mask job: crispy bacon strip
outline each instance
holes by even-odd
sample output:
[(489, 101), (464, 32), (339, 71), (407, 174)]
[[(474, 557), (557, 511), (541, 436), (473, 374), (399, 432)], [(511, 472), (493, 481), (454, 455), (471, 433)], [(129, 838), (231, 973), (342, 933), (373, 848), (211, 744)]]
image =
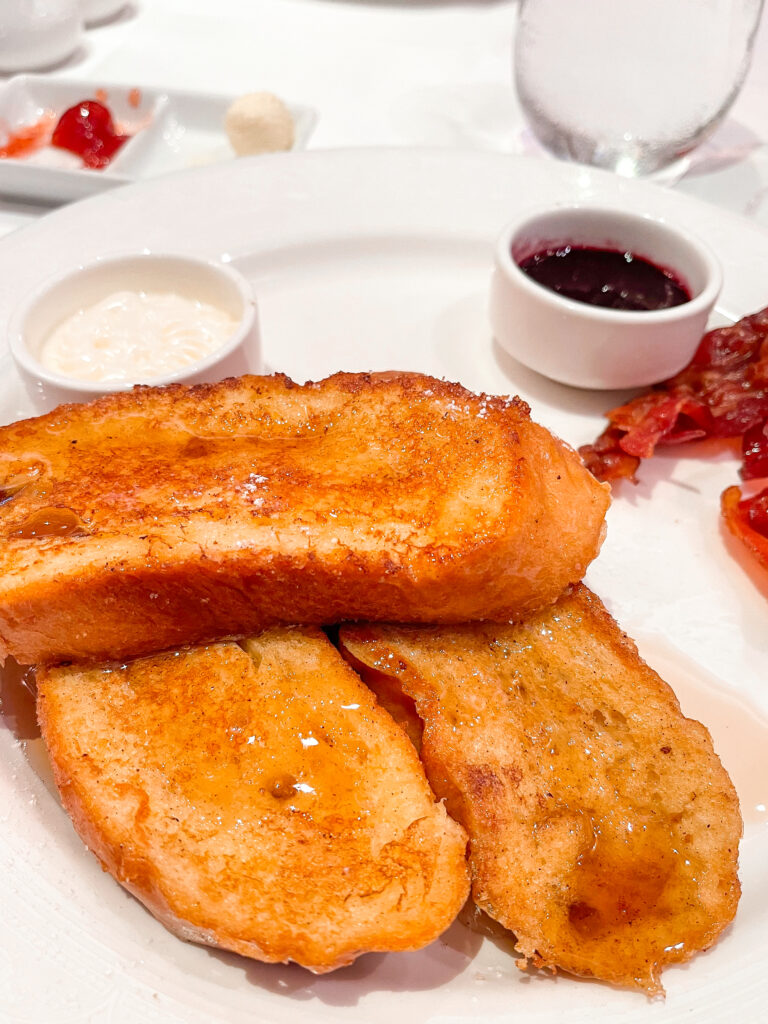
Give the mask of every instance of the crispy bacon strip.
[(746, 480), (768, 478), (768, 422), (763, 422), (752, 427), (744, 433), (742, 440), (742, 447), (743, 463), (741, 471), (742, 478)]
[(724, 491), (721, 497), (721, 509), (725, 522), (732, 534), (745, 544), (764, 568), (768, 569), (768, 487), (751, 498), (743, 499), (739, 486), (731, 486)]
[(640, 463), (640, 458), (629, 454), (622, 449), (620, 443), (623, 434), (620, 428), (609, 426), (597, 439), (594, 444), (582, 446), (579, 450), (586, 466), (594, 476), (603, 481), (626, 477), (634, 480), (636, 470)]
[[(680, 444), (697, 439), (742, 437), (742, 479), (749, 480), (768, 478), (768, 307), (730, 326), (705, 333), (690, 364), (677, 375), (607, 413), (609, 425), (593, 444), (579, 448), (587, 468), (600, 480), (635, 479), (641, 460), (652, 456), (658, 444)], [(768, 488), (746, 499), (738, 486), (730, 486), (721, 495), (721, 512), (730, 531), (743, 542), (764, 568), (768, 569)]]
[[(768, 440), (765, 436), (765, 426), (768, 422), (768, 311), (767, 307), (729, 327), (716, 329), (705, 334), (690, 364), (675, 376), (608, 413), (609, 426), (592, 445), (582, 446), (580, 452), (590, 470), (601, 480), (624, 478), (634, 479), (640, 460), (652, 456), (658, 444), (677, 444), (704, 438), (728, 438), (749, 434), (753, 446), (748, 457), (745, 447), (745, 476), (759, 475), (764, 465), (768, 468)], [(762, 430), (762, 439), (755, 433)]]

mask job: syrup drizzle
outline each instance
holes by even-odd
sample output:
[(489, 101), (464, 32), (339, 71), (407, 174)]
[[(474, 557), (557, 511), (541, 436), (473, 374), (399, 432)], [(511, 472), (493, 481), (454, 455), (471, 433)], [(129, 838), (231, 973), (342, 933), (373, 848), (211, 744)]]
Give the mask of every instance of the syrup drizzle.
[(47, 507), (36, 511), (23, 521), (20, 526), (10, 532), (9, 536), (25, 539), (57, 537), (83, 537), (90, 533), (85, 524), (75, 512), (69, 508)]
[(0, 672), (0, 712), (3, 721), (17, 739), (21, 741), (40, 739), (40, 732), (36, 716), (36, 689), (35, 670), (33, 666), (22, 666), (9, 656)]
[(40, 468), (38, 465), (30, 465), (21, 472), (16, 473), (6, 478), (0, 485), (0, 506), (5, 504), (18, 494), (34, 480), (39, 476)]
[(4, 486), (0, 486), (0, 506), (11, 500), (18, 493), (23, 489), (27, 482), (26, 480), (17, 483), (16, 481), (8, 481)]
[[(201, 817), (226, 830), (245, 828), (267, 816), (300, 814), (304, 820), (333, 828), (337, 820), (362, 820), (369, 812), (367, 788), (354, 766), (361, 756), (352, 706), (342, 709), (338, 722), (325, 721), (334, 701), (322, 688), (307, 687), (299, 674), (294, 690), (281, 680), (283, 669), (252, 639), (241, 643), (250, 665), (241, 657), (231, 659), (232, 671), (246, 673), (255, 685), (264, 658), (276, 674), (274, 683), (254, 689), (253, 696), (217, 703), (213, 696), (207, 705), (204, 723), (195, 714), (175, 714), (168, 701), (194, 705), (200, 679), (185, 675), (184, 662), (170, 660), (156, 691), (149, 689), (145, 679), (135, 693), (162, 721), (162, 735), (180, 755), (160, 768), (168, 783)], [(210, 652), (211, 671), (203, 680), (206, 687), (220, 669), (220, 657), (231, 657), (213, 647)], [(353, 727), (348, 733), (343, 724), (347, 718)]]
[[(594, 844), (578, 858), (578, 870), (572, 879), (576, 897), (568, 907), (569, 926), (581, 937), (591, 939), (604, 938), (632, 925), (636, 919), (648, 920), (651, 914), (658, 919), (677, 918), (677, 907), (665, 907), (671, 896), (662, 898), (669, 884), (674, 881), (675, 890), (682, 888), (688, 893), (696, 891), (695, 868), (692, 862), (675, 848), (669, 822), (637, 819), (618, 823), (593, 818), (590, 822)], [(622, 833), (632, 840), (631, 844), (622, 840)]]

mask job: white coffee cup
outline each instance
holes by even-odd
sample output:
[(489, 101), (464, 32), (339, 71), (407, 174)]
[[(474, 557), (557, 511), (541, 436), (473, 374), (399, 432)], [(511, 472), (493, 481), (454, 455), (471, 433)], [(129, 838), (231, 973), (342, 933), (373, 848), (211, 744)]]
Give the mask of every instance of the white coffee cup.
[(48, 67), (64, 60), (77, 50), (83, 38), (83, 16), (80, 0), (1, 0), (0, 5), (0, 72), (18, 72)]

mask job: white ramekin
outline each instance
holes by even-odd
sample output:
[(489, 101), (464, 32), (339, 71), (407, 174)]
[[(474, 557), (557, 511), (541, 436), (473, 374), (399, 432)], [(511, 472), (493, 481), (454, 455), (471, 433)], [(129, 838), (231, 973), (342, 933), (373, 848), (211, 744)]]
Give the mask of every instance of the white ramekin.
[[(489, 305), (490, 322), (498, 343), (525, 366), (557, 381), (582, 388), (611, 389), (645, 386), (673, 376), (689, 362), (703, 333), (722, 284), (721, 267), (709, 247), (688, 232), (657, 218), (604, 207), (576, 205), (524, 213), (505, 227), (497, 239)], [(567, 244), (631, 252), (673, 273), (690, 291), (691, 300), (669, 309), (650, 311), (622, 311), (593, 306), (564, 297), (531, 279), (518, 264), (538, 252)]]
[[(9, 348), (37, 411), (43, 412), (65, 402), (84, 402), (109, 392), (129, 390), (137, 383), (159, 385), (179, 382), (189, 384), (208, 382), (261, 370), (261, 345), (256, 303), (248, 282), (237, 270), (224, 264), (188, 256), (156, 253), (139, 253), (102, 258), (46, 282), (24, 300), (11, 316), (9, 327)], [(39, 360), (41, 347), (54, 328), (66, 318), (112, 293), (124, 289), (160, 292), (168, 291), (213, 304), (228, 311), (237, 322), (236, 328), (222, 345), (204, 358), (171, 373), (139, 380), (98, 382), (82, 381), (48, 370)]]

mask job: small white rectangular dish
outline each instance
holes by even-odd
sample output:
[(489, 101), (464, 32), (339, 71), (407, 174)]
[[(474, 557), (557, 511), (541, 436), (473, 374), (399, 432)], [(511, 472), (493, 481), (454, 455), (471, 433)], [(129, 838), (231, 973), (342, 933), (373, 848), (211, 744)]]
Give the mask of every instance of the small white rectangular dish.
[[(81, 101), (97, 99), (108, 107), (120, 129), (131, 136), (104, 169), (87, 169), (75, 154), (46, 145), (22, 157), (0, 157), (0, 196), (20, 198), (52, 205), (74, 201), (113, 187), (181, 169), (235, 159), (224, 128), (225, 113), (236, 97), (109, 84), (96, 81), (54, 79), (46, 75), (23, 74), (13, 77), (0, 86), (0, 148), (16, 133), (49, 118), (54, 123), (65, 110)], [(294, 149), (304, 149), (317, 121), (317, 113), (312, 107), (288, 103), (295, 130)]]

